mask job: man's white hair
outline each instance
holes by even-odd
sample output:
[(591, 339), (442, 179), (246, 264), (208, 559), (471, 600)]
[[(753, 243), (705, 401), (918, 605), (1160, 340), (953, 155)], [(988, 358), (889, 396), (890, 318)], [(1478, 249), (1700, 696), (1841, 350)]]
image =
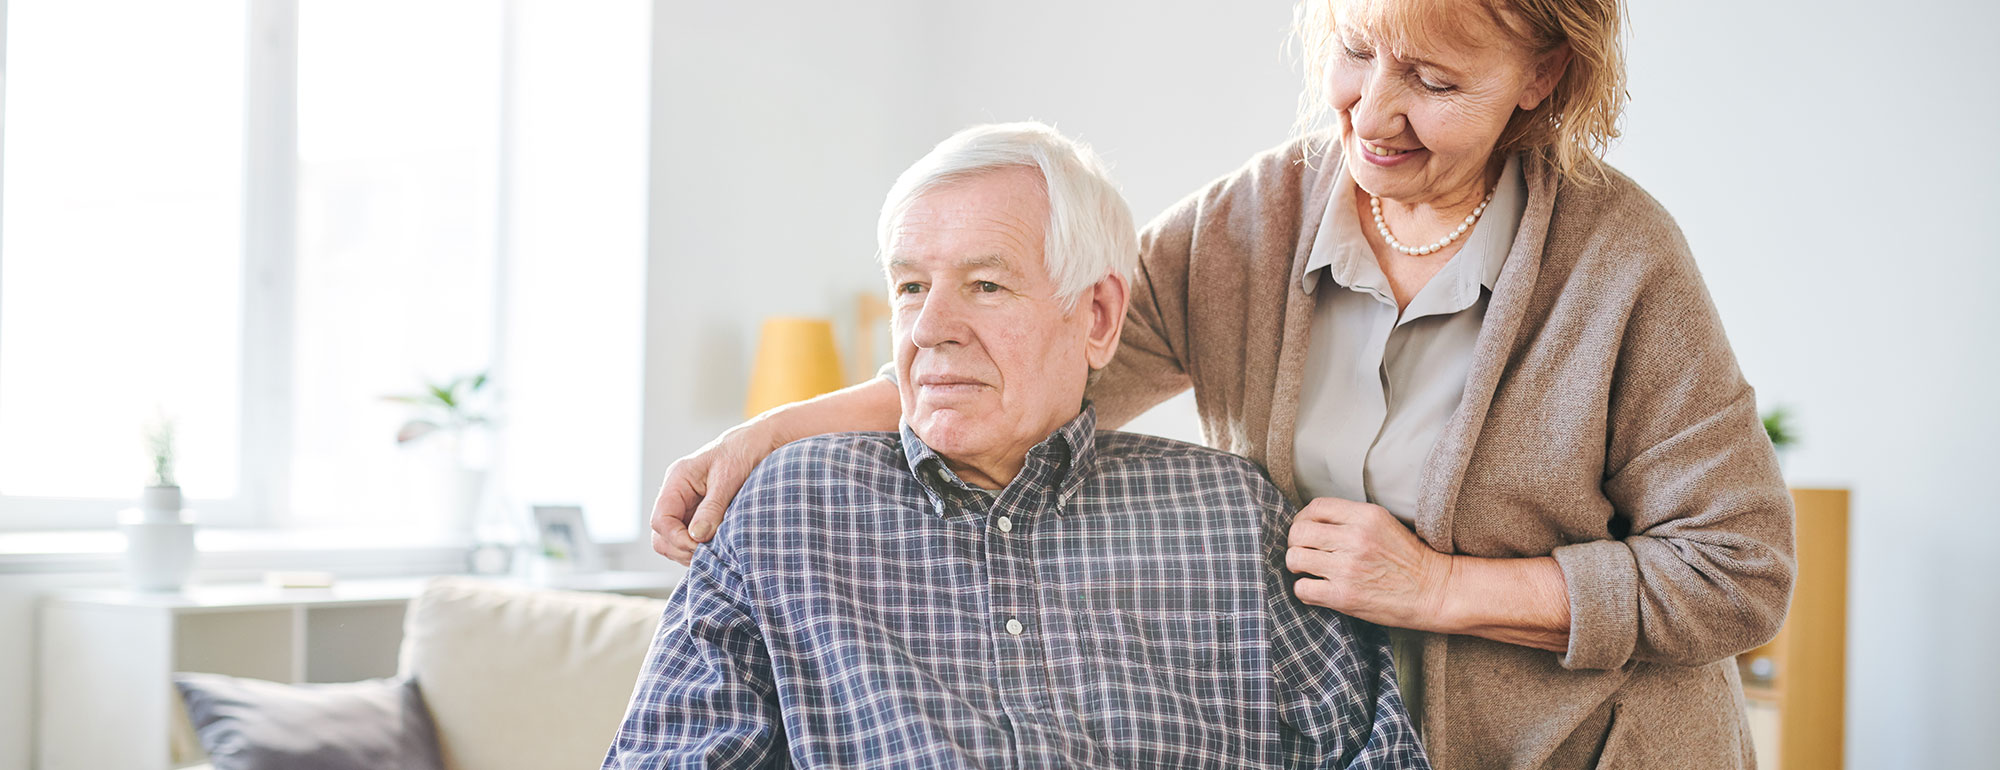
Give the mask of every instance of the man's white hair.
[(1087, 289), (1114, 272), (1130, 281), (1138, 262), (1138, 241), (1130, 209), (1100, 160), (1085, 144), (1069, 139), (1043, 123), (1030, 121), (971, 126), (944, 140), (902, 174), (887, 194), (878, 223), (878, 257), (886, 262), (894, 227), (906, 210), (922, 195), (941, 187), (993, 171), (1019, 167), (1037, 171), (1042, 178), (1049, 208), (1044, 247), (1045, 270), (1056, 286), (1056, 298), (1066, 313), (1074, 310), (1076, 300)]

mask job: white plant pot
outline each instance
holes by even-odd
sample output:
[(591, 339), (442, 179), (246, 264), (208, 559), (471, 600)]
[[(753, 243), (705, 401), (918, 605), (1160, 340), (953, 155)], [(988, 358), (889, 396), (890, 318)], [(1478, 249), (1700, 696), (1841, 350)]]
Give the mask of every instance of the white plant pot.
[(183, 507), (183, 498), (181, 488), (177, 486), (149, 486), (143, 490), (140, 502), (145, 521), (166, 522), (175, 522), (181, 519), (180, 513)]
[(158, 521), (145, 518), (121, 523), (120, 528), (126, 539), (125, 565), (129, 579), (135, 589), (149, 591), (176, 591), (185, 585), (195, 563), (194, 523), (181, 519), (177, 511), (173, 521)]
[(465, 538), (470, 542), (476, 541), (487, 476), (487, 471), (480, 469), (455, 468), (453, 478), (454, 483), (453, 496), (454, 507), (452, 524), (454, 533)]

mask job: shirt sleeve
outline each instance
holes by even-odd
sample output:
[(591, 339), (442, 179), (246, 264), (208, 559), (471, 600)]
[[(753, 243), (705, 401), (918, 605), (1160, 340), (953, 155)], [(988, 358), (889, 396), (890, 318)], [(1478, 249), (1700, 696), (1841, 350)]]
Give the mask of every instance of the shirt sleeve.
[(671, 598), (648, 655), (627, 714), (602, 766), (606, 770), (631, 770), (665, 768), (773, 768), (785, 766), (785, 748), (769, 653), (751, 612), (745, 585), (720, 539), (699, 551), (685, 578)]
[(1284, 767), (1429, 770), (1430, 765), (1399, 689), (1388, 637), (1381, 629), (1332, 610), (1304, 605), (1293, 596), (1284, 558), (1292, 514), (1276, 489), (1265, 482), (1265, 586), (1274, 691), (1277, 697)]

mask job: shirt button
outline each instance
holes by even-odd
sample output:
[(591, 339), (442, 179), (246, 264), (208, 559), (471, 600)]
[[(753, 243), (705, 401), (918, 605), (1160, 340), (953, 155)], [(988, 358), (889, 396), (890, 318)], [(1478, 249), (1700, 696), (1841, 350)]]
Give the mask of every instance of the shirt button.
[(1019, 635), (1023, 633), (1024, 627), (1022, 623), (1016, 619), (1009, 619), (1006, 623), (1006, 630), (1013, 635)]
[(997, 523), (998, 529), (1003, 532), (1011, 532), (1013, 525), (1010, 517), (1002, 515), (998, 518)]

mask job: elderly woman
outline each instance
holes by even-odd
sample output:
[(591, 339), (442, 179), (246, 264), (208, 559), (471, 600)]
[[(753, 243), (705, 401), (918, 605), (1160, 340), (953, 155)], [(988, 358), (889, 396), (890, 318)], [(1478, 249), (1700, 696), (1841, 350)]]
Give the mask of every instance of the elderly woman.
[[(1165, 213), (1146, 229), (1122, 350), (1089, 390), (1105, 425), (1115, 425), (1192, 386), (1208, 442), (1256, 460), (1301, 508), (1289, 537), (1296, 596), (1393, 629), (1401, 675), (1438, 768), (1737, 767), (1753, 764), (1733, 656), (1772, 637), (1785, 615), (1793, 574), (1791, 505), (1743, 378), (1684, 241), (1661, 206), (1599, 159), (1623, 105), (1618, 0), (1311, 0), (1300, 9), (1312, 96), (1336, 124), (1263, 154)], [(655, 548), (682, 561), (707, 537), (748, 469), (777, 443), (823, 431), (894, 428), (897, 388), (882, 379), (759, 417), (671, 467), (655, 511)]]

